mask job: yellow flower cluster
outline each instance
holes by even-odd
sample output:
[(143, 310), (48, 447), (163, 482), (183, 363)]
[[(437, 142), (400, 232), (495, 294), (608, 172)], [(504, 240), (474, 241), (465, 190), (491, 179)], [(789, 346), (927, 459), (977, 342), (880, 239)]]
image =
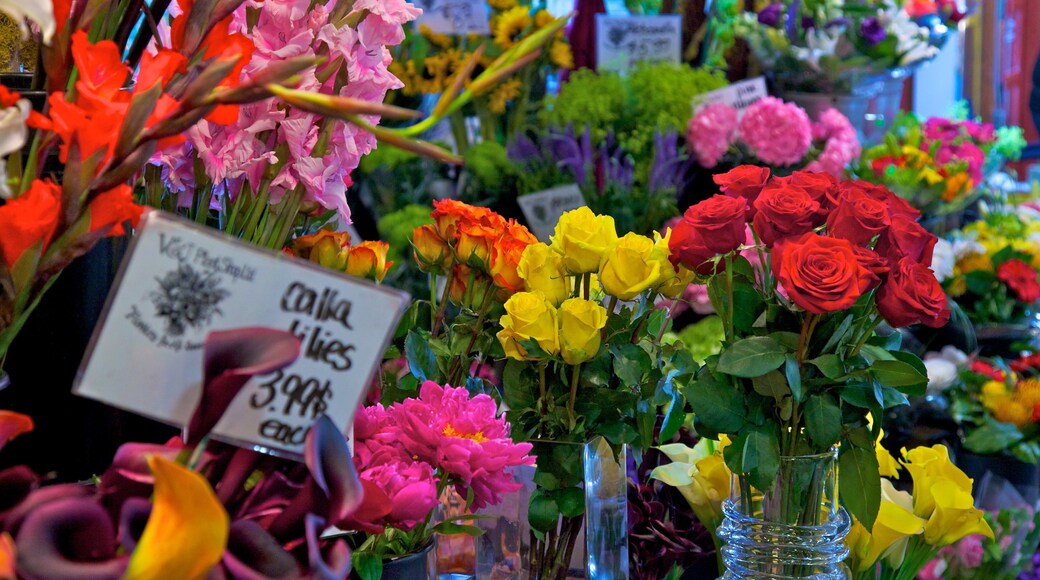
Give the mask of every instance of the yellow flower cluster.
[(1020, 429), (1026, 425), (1034, 421), (1040, 408), (1040, 380), (1034, 379), (1026, 379), (1018, 382), (1012, 388), (1000, 381), (989, 381), (983, 385), (980, 397), (981, 404), (999, 421), (1013, 424)]
[(1029, 261), (1034, 268), (1040, 268), (1040, 247), (1036, 241), (1040, 236), (1040, 224), (1032, 220), (1022, 220), (1015, 231), (980, 220), (965, 227), (963, 231), (965, 235), (975, 240), (985, 250), (981, 252), (973, 252), (959, 258), (955, 266), (955, 275), (961, 275), (976, 271), (993, 271), (992, 256), (1010, 246), (1015, 250), (1032, 257)]
[(947, 448), (941, 444), (930, 447), (920, 447), (910, 450), (903, 449), (901, 465), (911, 476), (913, 483), (913, 494), (896, 490), (889, 479), (882, 478), (882, 500), (880, 510), (872, 529), (868, 531), (860, 522), (855, 520), (846, 541), (850, 549), (850, 560), (854, 575), (870, 570), (879, 562), (895, 571), (908, 559), (921, 565), (943, 546), (950, 545), (969, 535), (979, 534), (992, 538), (993, 532), (984, 518), (984, 513), (974, 507), (974, 500), (971, 493), (973, 481), (951, 462)]
[(523, 280), (525, 291), (516, 294), (505, 303), (506, 314), (500, 320), (502, 329), (497, 335), (508, 357), (528, 361), (529, 354), (520, 343), (533, 340), (549, 356), (561, 355), (567, 364), (579, 364), (595, 356), (599, 350), (601, 330), (605, 325), (608, 313), (586, 293), (584, 298), (578, 297), (583, 282), (590, 287), (592, 278), (596, 277), (603, 291), (617, 300), (630, 300), (647, 291), (654, 291), (672, 299), (680, 295), (693, 278), (693, 272), (681, 267), (677, 270), (670, 262), (667, 236), (657, 240), (631, 233), (618, 238), (613, 218), (594, 214), (589, 208), (583, 207), (563, 214), (557, 223), (551, 245), (536, 243), (524, 248), (516, 271)]
[(669, 457), (671, 463), (657, 467), (651, 472), (650, 477), (677, 488), (689, 504), (700, 522), (714, 534), (724, 517), (721, 504), (730, 494), (732, 475), (723, 458), (723, 450), (730, 442), (727, 436), (721, 434), (719, 443), (703, 437), (693, 448), (680, 444), (667, 444), (658, 448)]

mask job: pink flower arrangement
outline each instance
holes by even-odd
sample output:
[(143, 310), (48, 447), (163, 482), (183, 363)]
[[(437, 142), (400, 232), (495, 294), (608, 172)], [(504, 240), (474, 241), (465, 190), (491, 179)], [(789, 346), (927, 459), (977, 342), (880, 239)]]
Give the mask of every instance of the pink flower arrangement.
[(993, 125), (968, 120), (960, 121), (934, 117), (926, 120), (922, 125), (922, 132), (924, 139), (921, 149), (928, 152), (936, 141), (939, 145), (934, 155), (936, 163), (941, 166), (960, 163), (966, 164), (968, 174), (974, 183), (979, 183), (984, 179), (983, 168), (986, 161), (986, 155), (983, 148), (996, 142), (997, 138)]
[(819, 121), (813, 123), (803, 109), (793, 103), (786, 103), (774, 97), (766, 97), (750, 105), (740, 120), (736, 108), (724, 103), (714, 103), (701, 108), (691, 119), (687, 132), (687, 141), (699, 165), (708, 168), (714, 168), (725, 154), (734, 151), (754, 158), (757, 162), (775, 166), (801, 168), (815, 172), (825, 172), (837, 177), (843, 176), (845, 166), (860, 156), (861, 149), (856, 130), (845, 116), (835, 109), (828, 109), (821, 114)]

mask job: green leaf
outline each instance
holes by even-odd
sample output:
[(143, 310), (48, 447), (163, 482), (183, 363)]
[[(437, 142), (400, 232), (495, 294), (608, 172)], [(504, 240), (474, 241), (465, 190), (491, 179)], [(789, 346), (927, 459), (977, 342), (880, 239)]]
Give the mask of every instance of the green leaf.
[(924, 394), (928, 379), (926, 375), (910, 364), (896, 360), (878, 360), (871, 366), (871, 373), (875, 380), (885, 386), (895, 387), (912, 396), (919, 396)]
[(671, 440), (681, 427), (685, 419), (685, 402), (678, 391), (673, 391), (672, 399), (667, 405), (664, 410), (664, 419), (658, 436), (659, 442), (665, 442)]
[(411, 373), (417, 378), (422, 381), (437, 379), (437, 369), (436, 358), (430, 347), (429, 340), (421, 336), (417, 332), (411, 331), (408, 335), (405, 341), (405, 351), (406, 357)]
[(641, 384), (644, 371), (650, 366), (649, 357), (645, 351), (637, 345), (627, 344), (612, 349), (614, 356), (613, 368), (616, 374), (626, 386), (637, 386)]
[(856, 446), (849, 443), (842, 446), (839, 455), (839, 490), (841, 502), (849, 512), (870, 531), (877, 517), (881, 499), (881, 488), (878, 462), (875, 450)]
[(698, 380), (683, 389), (683, 393), (696, 413), (699, 421), (715, 433), (737, 433), (745, 423), (746, 408), (740, 393), (729, 384), (717, 380), (705, 369), (698, 373)]
[(382, 573), (382, 558), (375, 554), (367, 551), (363, 552), (354, 551), (352, 555), (352, 570), (363, 580), (380, 580)]
[(464, 534), (473, 537), (478, 537), (484, 534), (484, 530), (477, 526), (465, 524), (460, 524), (450, 521), (442, 521), (433, 527), (433, 531), (443, 535), (447, 535)]
[(809, 397), (804, 406), (805, 428), (810, 438), (818, 448), (825, 449), (836, 443), (841, 435), (842, 422), (840, 408), (829, 394), (821, 394)]
[(976, 454), (991, 454), (1007, 449), (1024, 438), (1022, 434), (1013, 424), (991, 420), (987, 420), (984, 424), (971, 431), (964, 440), (964, 446)]
[(561, 514), (566, 517), (576, 517), (584, 514), (585, 504), (585, 497), (583, 489), (575, 487), (569, 487), (560, 490), (555, 493), (557, 503)]
[(825, 354), (808, 361), (808, 362), (816, 367), (826, 378), (834, 380), (839, 378), (845, 375), (845, 370), (841, 358), (834, 354)]
[(770, 488), (775, 480), (779, 467), (780, 456), (778, 439), (774, 430), (763, 426), (754, 426), (747, 434), (740, 452), (742, 470), (747, 476), (752, 485), (761, 490)]
[(792, 397), (795, 403), (801, 403), (803, 399), (803, 394), (801, 382), (801, 374), (799, 365), (794, 354), (787, 354), (785, 362), (785, 374)]
[(771, 371), (763, 375), (752, 379), (752, 384), (754, 391), (766, 397), (770, 397), (774, 399), (779, 403), (782, 398), (791, 395), (791, 389), (789, 388), (787, 379), (785, 375), (778, 371)]
[(831, 333), (829, 338), (822, 350), (825, 353), (829, 353), (839, 344), (841, 340), (851, 327), (853, 320), (853, 315), (849, 313), (838, 326), (836, 330)]
[(531, 497), (528, 514), (529, 522), (532, 528), (539, 532), (546, 533), (557, 527), (560, 515), (560, 509), (555, 499), (546, 494), (536, 491)]
[(664, 326), (669, 322), (669, 318), (667, 316), (667, 310), (663, 309), (654, 309), (649, 317), (647, 322), (646, 333), (649, 335), (654, 337), (659, 336), (663, 333)]
[(502, 374), (503, 396), (506, 405), (511, 409), (518, 409), (531, 408), (535, 405), (538, 389), (537, 378), (531, 369), (531, 365), (523, 362), (510, 359), (506, 363)]
[(868, 344), (864, 344), (859, 353), (864, 356), (870, 364), (880, 360), (895, 360), (895, 357), (887, 350), (879, 346)]
[(738, 341), (724, 350), (720, 356), (717, 369), (721, 372), (743, 378), (750, 378), (762, 375), (777, 368), (785, 362), (787, 352), (777, 341), (769, 337), (753, 337)]

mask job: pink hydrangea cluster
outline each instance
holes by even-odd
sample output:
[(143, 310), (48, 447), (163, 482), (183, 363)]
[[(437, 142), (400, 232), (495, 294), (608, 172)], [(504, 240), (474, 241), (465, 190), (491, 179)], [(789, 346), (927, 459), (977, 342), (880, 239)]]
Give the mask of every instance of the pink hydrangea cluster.
[[(499, 503), (504, 494), (517, 491), (521, 485), (513, 481), (511, 470), (517, 466), (534, 464), (530, 443), (514, 443), (510, 437), (510, 425), (497, 413), (497, 405), (491, 397), (481, 394), (471, 398), (467, 389), (440, 385), (428, 380), (420, 386), (419, 398), (410, 398), (386, 408), (379, 403), (358, 409), (354, 423), (355, 454), (354, 459), (365, 492), (364, 505), (342, 525), (372, 533), (378, 533), (388, 526), (408, 531), (426, 518), (438, 501), (437, 486), (454, 485), (462, 498), (473, 492), (473, 510)], [(370, 494), (370, 487), (379, 488)]]
[[(345, 193), (351, 182), (350, 173), (376, 145), (375, 137), (351, 124), (334, 122), (323, 128), (321, 117), (267, 100), (240, 107), (238, 122), (222, 127), (204, 120), (187, 132), (187, 142), (175, 150), (158, 152), (151, 162), (162, 167), (165, 184), (173, 192), (189, 191), (195, 186), (193, 158), (198, 158), (217, 195), (235, 196), (247, 182), (255, 192), (266, 178), (272, 204), (297, 186), (303, 187), (303, 199), (337, 211), (343, 222), (351, 221)], [(323, 63), (299, 73), (300, 89), (381, 103), (388, 91), (403, 85), (387, 70), (392, 58), (387, 47), (399, 44), (404, 38), (403, 24), (413, 20), (421, 11), (405, 0), (355, 0), (346, 19), (332, 17), (342, 0), (249, 0), (235, 12), (230, 32), (241, 32), (251, 39), (256, 50), (241, 74), (249, 80), (271, 67), (297, 57), (324, 57)], [(362, 17), (356, 27), (336, 25), (354, 16)], [(271, 167), (278, 169), (274, 175), (264, 175)], [(379, 122), (377, 117), (365, 117), (368, 122)], [(169, 31), (165, 24), (159, 38)]]
[(700, 165), (707, 168), (712, 168), (716, 166), (720, 158), (727, 152), (735, 137), (738, 124), (738, 115), (736, 109), (726, 103), (713, 103), (703, 107), (692, 117), (687, 129), (687, 141), (690, 145)]
[(836, 109), (828, 108), (820, 114), (819, 120), (813, 124), (813, 136), (815, 141), (824, 143), (819, 156), (806, 166), (806, 171), (825, 172), (839, 178), (843, 176), (845, 167), (860, 156), (862, 150), (856, 130), (846, 116)]
[(775, 97), (764, 97), (748, 107), (739, 123), (739, 137), (754, 156), (769, 165), (780, 166), (794, 165), (802, 161), (812, 145), (812, 124), (806, 112), (794, 103), (787, 103)]

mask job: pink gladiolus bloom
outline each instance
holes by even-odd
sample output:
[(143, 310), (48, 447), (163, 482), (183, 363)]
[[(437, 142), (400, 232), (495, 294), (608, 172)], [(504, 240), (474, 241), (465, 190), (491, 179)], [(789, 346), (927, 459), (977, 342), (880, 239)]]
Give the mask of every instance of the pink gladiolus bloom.
[(466, 388), (443, 387), (431, 381), (421, 384), (419, 399), (408, 399), (391, 407), (389, 413), (400, 430), (400, 444), (413, 456), (432, 464), (451, 478), (461, 496), (466, 497), (468, 489), (473, 491), (473, 509), (499, 503), (503, 494), (516, 491), (520, 485), (512, 481), (511, 468), (521, 465), (533, 465), (535, 458), (528, 455), (532, 447), (530, 443), (515, 443), (510, 439), (509, 425), (503, 417), (497, 417), (497, 406), (492, 398), (483, 394), (470, 398)]
[(736, 109), (726, 103), (713, 103), (702, 108), (692, 117), (687, 130), (687, 142), (692, 148), (699, 164), (707, 168), (715, 167), (720, 159), (728, 150), (733, 141), (738, 123), (737, 113)]
[(793, 103), (786, 103), (774, 97), (766, 97), (754, 103), (746, 111), (738, 127), (739, 136), (757, 158), (768, 164), (780, 166), (797, 164), (804, 158), (812, 143), (812, 125), (805, 111)]

